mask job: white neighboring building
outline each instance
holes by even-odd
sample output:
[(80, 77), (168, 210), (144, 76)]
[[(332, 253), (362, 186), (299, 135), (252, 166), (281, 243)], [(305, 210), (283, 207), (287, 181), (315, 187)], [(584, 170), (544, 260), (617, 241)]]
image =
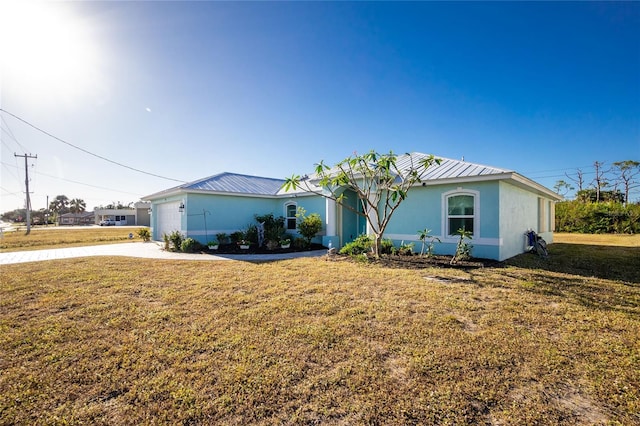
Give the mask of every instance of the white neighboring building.
[(109, 219), (115, 221), (116, 226), (150, 226), (150, 213), (151, 203), (145, 202), (136, 202), (134, 208), (118, 209), (96, 209), (94, 219), (95, 224), (99, 224), (101, 221)]

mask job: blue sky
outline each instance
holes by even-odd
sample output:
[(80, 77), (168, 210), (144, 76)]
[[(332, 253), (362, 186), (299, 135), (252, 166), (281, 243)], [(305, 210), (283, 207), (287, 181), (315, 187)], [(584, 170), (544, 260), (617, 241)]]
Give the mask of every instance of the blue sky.
[(1, 212), (24, 206), (24, 159), (15, 158), (13, 153), (39, 155), (29, 162), (33, 208), (45, 208), (46, 198), (61, 194), (86, 200), (88, 209), (115, 201), (128, 202), (175, 185), (225, 171), (281, 178), (310, 171), (319, 159), (332, 164), (355, 152), (421, 152), (514, 170), (549, 187), (580, 167), (590, 181), (593, 161), (640, 160), (640, 2), (503, 3), (367, 2), (64, 2), (31, 4), (25, 12), (24, 1), (0, 5), (2, 73), (0, 107), (61, 139), (94, 154), (171, 180), (136, 172), (92, 156), (41, 133), (7, 113), (1, 113)]

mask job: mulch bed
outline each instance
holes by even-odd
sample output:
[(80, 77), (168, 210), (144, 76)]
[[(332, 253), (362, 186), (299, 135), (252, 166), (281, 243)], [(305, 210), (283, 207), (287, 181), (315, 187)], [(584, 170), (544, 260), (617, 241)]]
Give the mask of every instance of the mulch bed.
[(504, 263), (489, 259), (474, 258), (467, 260), (461, 260), (451, 264), (451, 256), (439, 256), (401, 255), (381, 255), (379, 259), (369, 256), (369, 262), (378, 264), (389, 267), (408, 269), (420, 269), (436, 267), (444, 268), (467, 269), (475, 269), (487, 267), (500, 267)]
[[(500, 267), (504, 263), (489, 259), (473, 258), (468, 260), (464, 260), (451, 263), (451, 256), (423, 256), (415, 254), (413, 255), (395, 255), (383, 254), (377, 259), (369, 254), (368, 259), (370, 263), (382, 265), (388, 267), (408, 269), (421, 269), (434, 267), (464, 269), (475, 269), (487, 267)], [(242, 249), (236, 244), (223, 244), (216, 250), (209, 250), (204, 252), (210, 254), (271, 254), (301, 252), (316, 250), (326, 250), (326, 248), (318, 244), (313, 244), (308, 248), (294, 248), (293, 246), (287, 249), (278, 248), (271, 250), (264, 246), (260, 247), (254, 244), (248, 249)], [(347, 255), (333, 254), (329, 256), (335, 260), (349, 260), (353, 258)]]

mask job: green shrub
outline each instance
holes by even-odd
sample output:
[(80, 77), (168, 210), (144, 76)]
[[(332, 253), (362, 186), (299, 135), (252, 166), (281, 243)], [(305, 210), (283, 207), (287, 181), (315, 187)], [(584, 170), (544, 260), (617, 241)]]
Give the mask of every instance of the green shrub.
[(230, 234), (230, 239), (232, 243), (237, 243), (240, 241), (245, 239), (245, 235), (244, 232), (240, 231), (237, 231)]
[(426, 228), (418, 231), (418, 237), (421, 242), (421, 249), (420, 254), (423, 255), (425, 254), (425, 246), (427, 249), (427, 257), (432, 257), (433, 255), (435, 242), (441, 242), (441, 240), (437, 237), (430, 235), (431, 229)]
[(263, 223), (264, 229), (264, 241), (279, 241), (285, 232), (285, 218), (281, 216), (276, 218), (272, 213), (261, 215), (255, 215), (256, 222)]
[(187, 253), (191, 253), (195, 252), (199, 249), (200, 245), (197, 241), (192, 238), (187, 238), (182, 241), (182, 242), (180, 247), (182, 252)]
[(301, 238), (294, 238), (291, 244), (293, 248), (298, 249), (304, 249), (308, 247), (307, 241), (305, 239)]
[(556, 204), (556, 230), (561, 232), (594, 233), (620, 233), (631, 234), (640, 233), (640, 205), (636, 204), (632, 204), (624, 205), (618, 202), (606, 202), (594, 203), (575, 200), (562, 202)]
[(398, 255), (405, 256), (412, 256), (414, 252), (415, 243), (404, 243), (404, 240), (397, 249), (396, 252)]
[(369, 263), (369, 259), (366, 254), (362, 253), (360, 254), (354, 255), (353, 258), (357, 263)]
[(168, 249), (174, 251), (180, 251), (181, 249), (181, 245), (184, 237), (183, 236), (180, 232), (181, 231), (174, 231), (169, 234), (165, 240), (165, 248), (166, 246), (167, 239), (169, 241), (170, 245)]
[(256, 225), (250, 224), (252, 225), (248, 225), (246, 230), (244, 233), (244, 239), (245, 241), (249, 241), (253, 243), (258, 243), (258, 230)]
[(315, 213), (306, 216), (306, 211), (301, 207), (299, 207), (296, 216), (298, 220), (297, 228), (299, 232), (305, 240), (308, 246), (310, 246), (312, 238), (319, 232), (322, 230), (322, 220), (319, 214)]
[(380, 249), (380, 253), (383, 254), (391, 254), (395, 248), (393, 243), (391, 239), (383, 239), (382, 241), (381, 239)]
[(137, 230), (137, 235), (145, 242), (147, 242), (151, 240), (151, 234), (149, 228), (141, 228)]
[(346, 244), (340, 249), (339, 253), (348, 255), (352, 256), (356, 255), (363, 254), (370, 252), (373, 246), (373, 238), (370, 236), (365, 234), (361, 234), (353, 241)]
[(472, 240), (472, 232), (468, 231), (463, 228), (461, 228), (455, 233), (460, 236), (460, 238), (457, 244), (455, 253), (451, 260), (451, 264), (461, 260), (467, 260), (471, 258), (471, 251), (473, 247), (467, 240)]

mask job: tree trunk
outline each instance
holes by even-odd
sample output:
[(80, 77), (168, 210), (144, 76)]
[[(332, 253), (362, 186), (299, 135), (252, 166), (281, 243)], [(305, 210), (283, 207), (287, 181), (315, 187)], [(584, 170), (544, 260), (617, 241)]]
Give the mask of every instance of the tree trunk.
[(375, 258), (378, 259), (380, 256), (380, 250), (382, 238), (382, 234), (375, 234), (373, 249), (373, 253)]

